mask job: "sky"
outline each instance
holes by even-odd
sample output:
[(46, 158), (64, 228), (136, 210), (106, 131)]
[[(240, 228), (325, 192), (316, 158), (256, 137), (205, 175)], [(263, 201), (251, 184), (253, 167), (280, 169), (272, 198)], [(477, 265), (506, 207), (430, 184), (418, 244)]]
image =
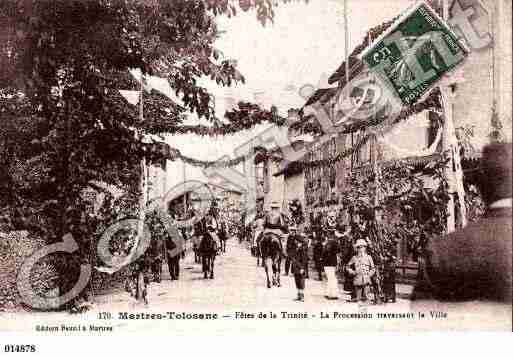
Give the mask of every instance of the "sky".
[[(225, 57), (236, 59), (240, 70), (245, 77), (247, 83), (229, 88), (222, 88), (207, 80), (202, 85), (208, 88), (216, 97), (216, 114), (222, 119), (227, 103), (242, 101), (260, 102), (266, 109), (275, 104), (281, 115), (286, 115), (288, 108), (301, 107), (306, 100), (299, 95), (299, 89), (305, 85), (312, 85), (314, 89), (328, 87), (327, 79), (340, 66), (344, 59), (344, 31), (343, 0), (312, 0), (307, 4), (301, 3), (282, 4), (276, 10), (275, 22), (264, 27), (258, 22), (253, 11), (238, 13), (234, 18), (218, 17), (218, 27), (224, 32), (216, 43), (217, 48), (222, 51)], [(349, 51), (362, 41), (368, 29), (391, 19), (412, 4), (413, 0), (347, 0), (348, 8)], [(167, 141), (186, 155), (203, 160), (213, 160), (225, 155), (233, 156), (233, 150), (237, 145), (246, 141), (256, 133), (263, 130), (266, 126), (260, 126), (252, 131), (246, 131), (234, 136), (227, 136), (214, 139), (189, 135), (183, 136), (168, 136)], [(168, 187), (183, 180), (183, 164), (176, 162), (168, 164), (169, 169), (167, 179)], [(186, 179), (205, 179), (200, 169), (186, 166)], [(188, 123), (199, 123), (192, 115)]]

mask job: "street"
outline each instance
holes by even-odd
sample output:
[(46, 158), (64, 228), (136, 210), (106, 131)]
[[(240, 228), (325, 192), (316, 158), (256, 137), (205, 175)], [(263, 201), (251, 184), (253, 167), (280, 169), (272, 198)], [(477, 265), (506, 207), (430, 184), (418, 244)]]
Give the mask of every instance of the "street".
[[(180, 333), (204, 331), (211, 334), (213, 330), (220, 329), (224, 331), (251, 332), (261, 329), (267, 332), (281, 330), (302, 332), (314, 328), (317, 332), (348, 330), (412, 330), (431, 329), (435, 326), (440, 329), (450, 329), (453, 321), (444, 316), (447, 312), (454, 321), (458, 317), (471, 327), (481, 327), (497, 328), (505, 325), (499, 319), (508, 317), (503, 314), (510, 308), (493, 305), (484, 307), (482, 312), (471, 311), (472, 301), (463, 307), (438, 306), (431, 302), (424, 306), (413, 308), (407, 298), (412, 288), (406, 285), (397, 285), (398, 295), (397, 303), (392, 304), (363, 306), (347, 301), (350, 296), (342, 291), (339, 300), (328, 301), (324, 296), (324, 283), (313, 279), (306, 280), (305, 302), (295, 302), (296, 292), (293, 276), (284, 276), (282, 267), (281, 287), (266, 288), (264, 268), (256, 266), (256, 258), (251, 256), (246, 243), (239, 244), (234, 237), (227, 242), (227, 253), (217, 256), (215, 264), (215, 279), (204, 279), (200, 264), (194, 263), (192, 251), (188, 250), (186, 258), (181, 263), (179, 281), (171, 281), (165, 262), (163, 269), (163, 279), (161, 283), (152, 282), (149, 287), (149, 305), (139, 302), (122, 290), (114, 290), (96, 295), (91, 310), (78, 316), (60, 312), (38, 313), (4, 313), (1, 322), (11, 330), (28, 331), (38, 331), (36, 326), (42, 324), (48, 327), (58, 327), (61, 333), (63, 324), (75, 329), (85, 324), (89, 334), (91, 325), (97, 328), (110, 327), (112, 332), (125, 332), (140, 333), (167, 332)], [(216, 320), (195, 320), (192, 315), (216, 315)], [(146, 317), (159, 313), (168, 317), (161, 320)], [(495, 317), (497, 321), (484, 323), (483, 318)], [(419, 320), (419, 310), (423, 310), (426, 316), (424, 320)], [(353, 318), (360, 313), (363, 318)], [(390, 319), (386, 315), (397, 316)], [(397, 315), (405, 315), (402, 319)], [(274, 319), (271, 326), (267, 325)], [(172, 312), (174, 317), (169, 317)]]
[[(236, 238), (231, 238), (227, 244), (227, 253), (217, 256), (215, 262), (215, 279), (204, 279), (200, 264), (194, 263), (192, 251), (188, 249), (186, 258), (181, 260), (180, 277), (179, 281), (171, 281), (166, 262), (163, 266), (163, 279), (161, 283), (152, 282), (149, 287), (149, 305), (139, 303), (126, 292), (117, 292), (99, 295), (95, 296), (95, 306), (98, 311), (132, 311), (140, 309), (155, 311), (161, 308), (191, 310), (207, 308), (211, 311), (227, 312), (231, 310), (251, 312), (274, 310), (281, 308), (293, 309), (299, 311), (313, 311), (321, 308), (334, 307), (341, 311), (354, 312), (360, 310), (357, 304), (348, 302), (350, 296), (341, 290), (339, 300), (329, 301), (324, 297), (324, 283), (313, 278), (306, 281), (305, 302), (295, 302), (296, 292), (293, 275), (284, 276), (284, 261), (282, 262), (281, 287), (266, 288), (265, 269), (256, 266), (256, 258), (252, 257), (246, 243), (239, 244)], [(398, 285), (399, 296), (397, 303), (384, 306), (370, 306), (368, 310), (373, 307), (396, 311), (407, 311), (409, 302), (406, 298), (411, 290), (410, 286)]]

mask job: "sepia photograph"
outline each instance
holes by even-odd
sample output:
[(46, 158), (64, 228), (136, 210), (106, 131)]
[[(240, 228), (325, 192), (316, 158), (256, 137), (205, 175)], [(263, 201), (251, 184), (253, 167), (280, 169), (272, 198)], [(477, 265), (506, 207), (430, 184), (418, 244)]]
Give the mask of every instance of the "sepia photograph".
[(118, 335), (304, 334), (313, 336), (355, 332), (512, 332), (512, 0), (0, 0), (0, 338), (0, 354), (42, 353), (36, 342), (15, 340), (17, 335), (45, 338), (79, 337), (111, 338)]

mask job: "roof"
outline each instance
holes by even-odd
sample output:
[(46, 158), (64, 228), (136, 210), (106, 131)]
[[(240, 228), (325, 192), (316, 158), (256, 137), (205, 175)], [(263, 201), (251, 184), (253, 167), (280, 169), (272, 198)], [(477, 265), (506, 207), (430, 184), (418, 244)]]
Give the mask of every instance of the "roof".
[[(349, 59), (349, 70), (350, 80), (355, 75), (360, 72), (363, 67), (363, 63), (357, 58), (365, 49), (391, 26), (399, 17), (399, 16), (389, 21), (385, 22), (369, 29), (366, 34), (362, 42), (356, 46), (348, 57)], [(328, 83), (332, 84), (338, 81), (345, 80), (345, 69), (346, 65), (344, 60), (337, 70), (328, 78)], [(442, 10), (440, 1), (436, 0), (424, 0), (436, 13), (440, 14)], [(345, 82), (340, 85), (345, 87)]]
[(304, 105), (304, 107), (308, 106), (317, 102), (320, 101), (324, 103), (328, 101), (330, 99), (335, 95), (337, 91), (337, 87), (331, 87), (333, 88), (318, 89), (307, 101)]
[[(417, 169), (424, 166), (431, 161), (439, 160), (441, 156), (438, 152), (433, 154), (424, 156), (414, 156), (389, 160), (381, 161), (379, 166), (387, 167), (392, 166), (399, 161), (404, 162), (411, 165)], [(299, 163), (305, 161), (306, 154), (297, 160), (280, 165), (280, 170), (272, 176), (279, 176), (283, 174), (288, 174), (290, 175), (299, 173), (303, 170)], [(481, 158), (481, 153), (475, 153), (461, 159), (463, 170), (470, 170), (479, 167), (479, 162)], [(362, 171), (371, 170), (372, 166), (369, 162), (356, 170)]]
[(293, 146), (301, 145), (305, 143), (305, 141), (303, 140), (296, 140), (289, 144), (285, 147), (281, 147), (277, 145), (269, 149), (262, 148), (262, 151), (257, 151), (255, 155), (254, 163), (256, 164), (260, 163), (264, 161), (270, 157), (279, 158), (277, 159), (281, 158), (280, 152), (281, 153), (283, 149), (283, 148), (287, 148)]
[(242, 191), (241, 191), (230, 185), (227, 185), (227, 183), (219, 184), (215, 184), (210, 182), (209, 181), (208, 186), (213, 187), (220, 190), (227, 191), (235, 193), (242, 195)]
[(305, 160), (306, 154), (299, 159), (294, 161), (287, 162), (280, 164), (280, 170), (272, 175), (276, 177), (282, 175), (289, 175), (296, 174), (302, 172), (302, 169), (300, 165), (301, 162)]
[[(349, 59), (349, 80), (353, 79), (357, 74), (361, 72), (364, 66), (363, 62), (356, 57), (350, 56)], [(336, 71), (329, 78), (327, 83), (332, 84), (338, 81), (342, 81), (340, 85), (342, 87), (346, 85), (345, 78), (345, 60)]]

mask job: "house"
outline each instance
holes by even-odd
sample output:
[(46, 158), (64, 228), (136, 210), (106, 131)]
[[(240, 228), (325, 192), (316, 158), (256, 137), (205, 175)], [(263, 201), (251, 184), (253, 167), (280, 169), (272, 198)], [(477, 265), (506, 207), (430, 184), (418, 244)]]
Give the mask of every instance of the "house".
[[(459, 4), (466, 10), (471, 6), (477, 12), (471, 20), (480, 20), (476, 25), (482, 35), (488, 33), (495, 39), (493, 45), (472, 51), (468, 59), (452, 77), (443, 84), (448, 88), (443, 105), (438, 99), (434, 104), (410, 113), (389, 132), (372, 140), (360, 142), (367, 134), (367, 127), (372, 124), (372, 120), (351, 123), (341, 132), (313, 143), (304, 157), (281, 168), (275, 176), (284, 180), (284, 200), (288, 200), (297, 194), (304, 194), (304, 207), (307, 213), (306, 220), (311, 222), (314, 213), (342, 209), (337, 195), (347, 189), (347, 179), (350, 174), (370, 175), (373, 170), (372, 163), (377, 162), (384, 167), (393, 160), (401, 159), (420, 169), (428, 162), (440, 156), (445, 141), (439, 116), (450, 118), (455, 125), (456, 134), (475, 134), (469, 138), (458, 137), (461, 142), (470, 142), (477, 151), (463, 154), (462, 166), (467, 181), (471, 180), (477, 164), (475, 152), (479, 153), (479, 149), (489, 141), (489, 135), (492, 130), (491, 118), (494, 110), (503, 127), (503, 139), (511, 142), (511, 30), (511, 2), (503, 0), (495, 1), (462, 0), (451, 4), (451, 15), (459, 11)], [(313, 114), (322, 107), (332, 123), (336, 122), (333, 109), (339, 92), (346, 86), (346, 66), (343, 62), (339, 69), (330, 77), (329, 82), (334, 87), (317, 90), (304, 105), (300, 113)], [(356, 48), (349, 58), (349, 81), (363, 71), (363, 65), (356, 55), (369, 45), (369, 40), (375, 40), (389, 24), (384, 24), (371, 29), (361, 45)], [(319, 123), (314, 116), (303, 116), (302, 129), (319, 130)], [(411, 259), (404, 249), (404, 243), (398, 246), (398, 255), (405, 271)], [(358, 144), (356, 151), (342, 160), (332, 160)], [(307, 166), (303, 164), (321, 161), (319, 166)], [(432, 0), (430, 5), (442, 5), (443, 1)], [(304, 185), (303, 192), (299, 191), (301, 181)], [(439, 12), (443, 6), (435, 7)], [(426, 177), (425, 186), (430, 185)]]
[[(289, 162), (287, 158), (277, 163), (275, 156), (282, 157), (284, 153), (295, 153), (306, 145), (303, 138), (296, 138), (294, 133), (292, 133), (290, 142), (287, 146), (281, 147), (276, 146), (270, 149), (265, 153), (257, 153), (255, 159), (255, 171), (257, 195), (257, 209), (262, 210), (269, 210), (272, 202), (277, 202), (280, 206), (282, 212), (286, 213), (288, 210), (288, 203), (294, 199), (299, 199), (304, 207), (305, 203), (304, 196), (304, 176), (299, 172), (294, 173), (287, 170)], [(291, 108), (288, 112), (288, 119), (298, 115), (298, 111)]]
[[(472, 9), (475, 13), (471, 20), (482, 41), (481, 48), (473, 49), (469, 57), (449, 79), (444, 81), (449, 90), (444, 107), (444, 116), (450, 116), (454, 124), (455, 130), (461, 141), (469, 143), (474, 147), (475, 153), (465, 153), (462, 166), (475, 167), (476, 154), (489, 140), (492, 125), (491, 121), (493, 110), (503, 127), (502, 136), (504, 140), (511, 141), (511, 43), (511, 2), (504, 0), (459, 0), (450, 2), (450, 19), (460, 11), (459, 5), (464, 10)], [(443, 108), (433, 108), (415, 113), (394, 127), (393, 131), (379, 139), (378, 143), (369, 141), (360, 146), (356, 152), (346, 160), (305, 170), (305, 194), (307, 208), (324, 207), (331, 198), (333, 192), (339, 192), (343, 189), (348, 171), (362, 171), (373, 159), (373, 153), (379, 162), (401, 158), (407, 158), (416, 163), (425, 162), (434, 154), (439, 153), (441, 149), (441, 129), (435, 118)], [(368, 122), (350, 124), (344, 132), (321, 144), (314, 144), (305, 158), (308, 161), (326, 160), (357, 144), (365, 135)], [(307, 109), (322, 106), (332, 122), (335, 117), (333, 109), (337, 93), (346, 86), (346, 66), (344, 62), (327, 81), (334, 87), (318, 90), (304, 105), (302, 113), (313, 113)], [(349, 55), (348, 80), (354, 79), (363, 69), (363, 63), (356, 57), (370, 44), (369, 40), (373, 41), (392, 23), (385, 23), (370, 29), (363, 42)], [(431, 0), (427, 2), (439, 13), (443, 12), (444, 1)], [(315, 119), (307, 116), (305, 127), (316, 128)], [(487, 33), (493, 38), (493, 43), (485, 46)], [(468, 47), (477, 46), (467, 42)], [(459, 34), (464, 41), (464, 35)]]
[(274, 177), (283, 177), (283, 205), (288, 211), (288, 204), (295, 200), (299, 200), (303, 209), (306, 205), (305, 186), (305, 171), (301, 167), (297, 165), (299, 162), (292, 162), (286, 166), (282, 166), (284, 167), (274, 174)]
[[(512, 2), (507, 0), (431, 0), (427, 2), (442, 16), (444, 2), (449, 8), (449, 20), (462, 11), (472, 15), (470, 22), (475, 33), (469, 33), (476, 36), (477, 43), (468, 40), (473, 36), (462, 34), (458, 26), (452, 26), (455, 32), (471, 51), (470, 55), (447, 83), (451, 90), (448, 99), (448, 106), (451, 110), (455, 129), (473, 128), (474, 135), (472, 139), (473, 145), (479, 149), (489, 142), (489, 135), (491, 131), (491, 120), (494, 107), (503, 126), (503, 139), (511, 143), (512, 103), (512, 68), (511, 64), (512, 52)], [(353, 51), (349, 59), (349, 80), (357, 75), (362, 68), (362, 63), (355, 57), (369, 44), (367, 35), (361, 45)], [(328, 80), (329, 84), (345, 84), (345, 61)], [(369, 30), (369, 34), (379, 33), (384, 24)], [(372, 41), (376, 38), (371, 34)]]

